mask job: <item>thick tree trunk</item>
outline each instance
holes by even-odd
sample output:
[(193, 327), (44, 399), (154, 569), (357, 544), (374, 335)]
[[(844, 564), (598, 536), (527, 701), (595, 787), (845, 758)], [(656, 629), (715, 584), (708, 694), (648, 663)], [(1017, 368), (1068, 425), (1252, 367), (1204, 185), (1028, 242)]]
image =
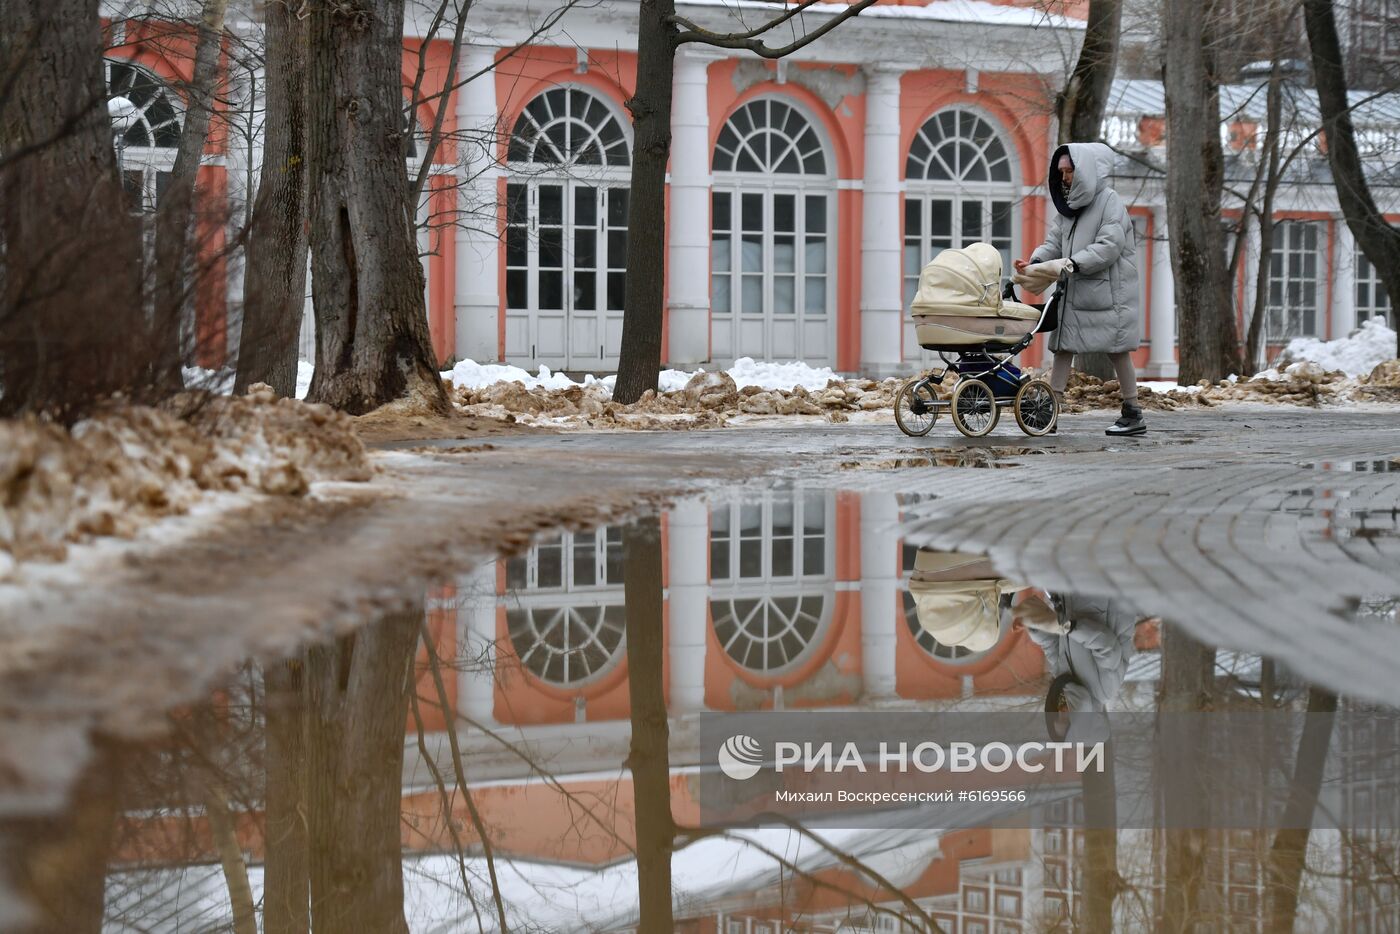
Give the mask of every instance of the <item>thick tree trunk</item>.
[(307, 934), (309, 930), (309, 881), (307, 828), (303, 809), (305, 800), (305, 710), (303, 698), (304, 665), (300, 659), (272, 664), (264, 670), (266, 723), (264, 760), (265, 774), (264, 934)]
[(190, 250), (190, 238), (197, 201), (196, 189), (197, 176), (212, 117), (222, 48), (223, 26), (229, 0), (204, 0), (199, 23), (192, 80), (186, 90), (184, 122), (174, 164), (156, 212), (153, 339), (156, 349), (154, 384), (167, 392), (179, 392), (183, 387), (181, 368), (184, 360), (183, 325), (192, 290), (191, 283), (204, 272), (198, 268), (198, 249)]
[(1206, 793), (1206, 781), (1200, 768), (1205, 756), (1199, 734), (1182, 715), (1200, 711), (1207, 705), (1211, 691), (1214, 652), (1174, 625), (1164, 629), (1158, 711), (1162, 719), (1158, 735), (1158, 782), (1161, 789), (1164, 823), (1166, 883), (1156, 929), (1159, 934), (1180, 934), (1193, 930), (1197, 919), (1209, 837), (1206, 831), (1185, 826)]
[(1164, 21), (1165, 51), (1164, 85), (1167, 108), (1167, 201), (1176, 296), (1180, 311), (1180, 381), (1187, 385), (1203, 378), (1217, 380), (1227, 375), (1231, 358), (1237, 355), (1232, 306), (1220, 222), (1220, 195), (1223, 182), (1223, 159), (1219, 139), (1219, 99), (1210, 66), (1202, 5), (1194, 0), (1166, 0)]
[(303, 313), (308, 246), (307, 233), (308, 206), (306, 168), (307, 101), (306, 96), (307, 39), (305, 24), (286, 3), (273, 0), (265, 4), (266, 65), (264, 151), (247, 250), (244, 317), (235, 390), (240, 393), (256, 382), (268, 383), (279, 395), (290, 397), (295, 393), (298, 356), (297, 344)]
[(431, 347), (424, 298), (424, 283), (408, 212), (408, 182), (404, 165), (402, 72), (404, 0), (313, 0), (308, 24), (310, 45), (308, 139), (313, 287), (317, 332), (316, 368), (308, 398), (358, 415), (399, 399), (418, 409), (444, 415), (450, 410)]
[(117, 391), (140, 394), (142, 369), (138, 356), (146, 335), (141, 303), (141, 243), (139, 223), (129, 212), (117, 172), (112, 127), (107, 113), (98, 0), (0, 0), (0, 75), (18, 75), (0, 101), (0, 239), (5, 245), (4, 293), (0, 297), (0, 416), (44, 410), (70, 422), (105, 397)]
[(1299, 741), (1289, 800), (1284, 812), (1284, 826), (1275, 836), (1269, 856), (1268, 873), (1269, 878), (1267, 928), (1269, 934), (1289, 934), (1295, 927), (1299, 892), (1311, 826), (1324, 773), (1338, 700), (1336, 694), (1313, 686), (1309, 691), (1306, 722)]
[(634, 146), (629, 202), (627, 258), (623, 329), (614, 398), (625, 405), (636, 401), (646, 391), (656, 389), (660, 369), (664, 295), (665, 251), (665, 175), (669, 156), (675, 48), (675, 30), (665, 18), (674, 15), (674, 0), (641, 0), (638, 28), (638, 55), (636, 92), (626, 103), (633, 116)]
[(1347, 96), (1347, 86), (1342, 54), (1331, 0), (1303, 0), (1304, 20), (1309, 42), (1314, 77), (1325, 136), (1327, 154), (1342, 211), (1357, 243), (1384, 283), (1392, 309), (1400, 309), (1400, 230), (1387, 223), (1371, 195), (1356, 142)]
[(390, 616), (330, 645), (311, 648), (306, 665), (306, 810), (309, 832), (311, 919), (316, 934), (354, 934), (365, 931), (408, 934), (404, 915), (400, 824), (402, 767), (411, 670), (422, 613), (422, 608)]
[(627, 763), (632, 773), (640, 913), (638, 931), (647, 934), (669, 934), (674, 930), (671, 895), (671, 857), (676, 831), (670, 802), (669, 731), (663, 682), (664, 656), (662, 575), (662, 555), (659, 517), (638, 520), (624, 530), (624, 577), (629, 698), (632, 735)]
[(97, 753), (72, 787), (68, 806), (61, 815), (35, 820), (0, 823), (0, 832), (8, 842), (0, 856), (5, 878), (0, 883), (8, 895), (12, 884), (33, 914), (30, 923), (9, 929), (27, 934), (100, 934), (102, 929), (107, 861), (110, 857), (119, 805), (122, 753), (114, 746), (100, 743)]

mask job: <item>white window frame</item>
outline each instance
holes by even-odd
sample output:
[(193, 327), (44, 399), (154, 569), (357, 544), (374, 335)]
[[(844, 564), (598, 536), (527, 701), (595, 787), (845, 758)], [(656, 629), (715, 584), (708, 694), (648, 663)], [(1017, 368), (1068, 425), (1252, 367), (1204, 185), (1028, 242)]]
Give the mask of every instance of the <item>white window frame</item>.
[[(764, 676), (777, 675), (798, 666), (824, 641), (834, 607), (836, 505), (834, 494), (822, 491), (777, 491), (734, 502), (713, 505), (710, 514), (710, 613), (716, 636), (728, 657), (745, 670)], [(735, 631), (726, 642), (720, 635), (717, 628), (730, 615), (736, 601), (756, 600), (765, 605), (781, 599), (820, 599), (816, 627), (800, 649), (779, 664), (771, 664), (766, 657), (755, 668), (729, 650), (741, 631), (757, 642), (736, 616)], [(792, 574), (774, 574), (772, 570), (774, 505), (792, 503)], [(748, 536), (748, 540), (759, 540), (761, 575), (739, 577), (744, 508), (760, 510), (759, 536)], [(821, 548), (822, 569), (820, 573), (805, 573), (804, 565), (807, 552), (812, 546)], [(823, 517), (820, 532), (806, 530), (807, 513), (820, 501)], [(720, 542), (728, 542), (725, 572), (717, 573), (716, 545)], [(728, 532), (717, 534), (717, 514), (727, 516)], [(770, 608), (761, 604), (759, 612), (770, 612)]]
[[(626, 230), (625, 221), (620, 228), (608, 222), (607, 207), (613, 191), (628, 191), (632, 168), (633, 136), (631, 122), (610, 99), (589, 85), (570, 82), (552, 86), (533, 96), (519, 112), (523, 117), (536, 99), (556, 91), (584, 93), (603, 108), (605, 118), (618, 123), (628, 156), (626, 165), (590, 165), (512, 160), (508, 143), (506, 169), (507, 192), (514, 186), (524, 186), (526, 201), (524, 235), (527, 239), (526, 265), (510, 264), (508, 228), (503, 237), (506, 256), (506, 279), (501, 285), (507, 320), (506, 361), (528, 365), (543, 362), (559, 368), (615, 368), (618, 349), (607, 335), (612, 332), (620, 338), (622, 309), (607, 308), (607, 281), (609, 273), (625, 273), (625, 244), (623, 257), (611, 256), (606, 246), (609, 231)], [(539, 306), (540, 264), (540, 189), (540, 185), (561, 186), (561, 309), (544, 309)], [(579, 227), (573, 223), (576, 190), (589, 187), (595, 191), (597, 244), (595, 250), (596, 300), (594, 309), (576, 309), (572, 256)], [(564, 316), (564, 346), (561, 354), (541, 353), (535, 331), (540, 315)], [(592, 345), (575, 347), (571, 320), (576, 313), (597, 317), (604, 336), (595, 356)], [(523, 305), (509, 301), (511, 274), (524, 272), (527, 294)], [(589, 126), (595, 133), (602, 123)], [(570, 120), (579, 120), (570, 110)]]
[[(912, 153), (905, 152), (904, 167), (906, 177), (901, 218), (902, 291), (906, 307), (913, 297), (921, 270), (942, 249), (964, 247), (975, 241), (993, 242), (994, 203), (1009, 204), (1009, 234), (1006, 238), (1006, 253), (1003, 258), (1003, 282), (1011, 275), (1010, 263), (1021, 254), (1021, 213), (1020, 170), (1012, 143), (999, 122), (978, 108), (962, 105), (935, 110), (920, 125), (919, 134), (929, 139), (929, 127), (935, 126), (943, 114), (952, 113), (960, 126), (958, 115), (967, 114), (983, 123), (994, 133), (1004, 152), (1009, 180), (974, 181), (910, 176)], [(934, 246), (931, 202), (936, 199), (951, 201), (949, 234), (946, 245)], [(912, 323), (905, 321), (904, 357), (908, 361), (931, 362), (935, 355), (922, 349), (914, 339)], [(982, 214), (980, 233), (971, 239), (964, 232), (964, 212), (966, 204), (978, 204)], [(919, 215), (919, 231), (911, 234), (909, 220), (915, 204)], [(993, 165), (988, 163), (990, 177)]]
[[(1275, 246), (1270, 259), (1269, 288), (1265, 322), (1265, 343), (1280, 343), (1295, 337), (1320, 337), (1324, 309), (1321, 294), (1325, 287), (1322, 224), (1316, 221), (1296, 220), (1278, 220), (1274, 228)], [(1309, 285), (1313, 288), (1311, 306), (1301, 298)], [(1294, 287), (1299, 294), (1300, 300), (1296, 303), (1290, 300), (1290, 292)], [(1305, 272), (1310, 258), (1313, 271), (1311, 277)], [(1306, 326), (1311, 314), (1311, 327)], [(1311, 246), (1306, 241), (1310, 236), (1312, 240)]]
[[(1394, 317), (1386, 289), (1375, 268), (1369, 261), (1363, 252), (1358, 247), (1354, 254), (1354, 271), (1356, 310), (1356, 323), (1359, 327), (1372, 317), (1379, 317), (1389, 325), (1394, 327)], [(1362, 302), (1363, 288), (1366, 289), (1368, 300)]]
[[(730, 204), (730, 228), (718, 232), (711, 217), (711, 312), (714, 326), (730, 329), (730, 354), (721, 358), (725, 362), (748, 353), (740, 346), (741, 318), (760, 319), (764, 322), (764, 357), (772, 358), (772, 323), (792, 320), (797, 332), (796, 358), (835, 365), (837, 350), (836, 344), (838, 233), (837, 229), (838, 203), (834, 153), (820, 120), (799, 101), (779, 95), (766, 95), (746, 101), (728, 116), (722, 126), (728, 126), (735, 113), (754, 103), (772, 101), (790, 108), (805, 120), (821, 147), (825, 172), (801, 174), (728, 170), (712, 172), (712, 212), (716, 196), (728, 196)], [(763, 227), (761, 233), (762, 312), (758, 315), (742, 312), (742, 243), (745, 230), (742, 225), (743, 195), (762, 195)], [(793, 314), (779, 316), (774, 310), (774, 281), (779, 274), (775, 269), (774, 243), (776, 236), (774, 200), (777, 195), (789, 195), (795, 198)], [(820, 275), (825, 285), (824, 320), (824, 354), (814, 354), (804, 340), (806, 280)], [(825, 239), (825, 269), (819, 274), (807, 273), (805, 243), (818, 237)], [(818, 233), (805, 230), (810, 197), (823, 197), (825, 210), (823, 229)], [(714, 311), (715, 279), (723, 275), (730, 279), (728, 312)], [(729, 237), (728, 271), (717, 268), (716, 233)], [(716, 153), (711, 151), (711, 166)]]

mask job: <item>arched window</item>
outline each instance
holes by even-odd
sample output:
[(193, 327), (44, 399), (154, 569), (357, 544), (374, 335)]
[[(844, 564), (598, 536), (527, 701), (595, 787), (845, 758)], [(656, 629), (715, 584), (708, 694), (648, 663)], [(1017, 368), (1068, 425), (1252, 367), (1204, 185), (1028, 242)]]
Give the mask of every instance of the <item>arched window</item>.
[(124, 187), (132, 210), (139, 213), (153, 211), (170, 177), (182, 130), (180, 101), (171, 88), (159, 77), (145, 68), (128, 61), (110, 59), (105, 62), (109, 98), (125, 98), (136, 108), (127, 121), (126, 129), (117, 138), (118, 161)]
[(822, 144), (807, 119), (794, 108), (781, 100), (761, 99), (743, 106), (732, 115), (723, 128), (716, 144), (712, 169), (717, 172), (746, 172), (818, 175), (826, 174), (826, 160)]
[(173, 93), (159, 77), (134, 63), (109, 59), (107, 63), (109, 96), (126, 98), (137, 108), (123, 137), (123, 145), (127, 147), (150, 148), (172, 148), (178, 146), (181, 133), (180, 109)]
[(733, 661), (752, 672), (768, 674), (786, 669), (804, 657), (820, 640), (832, 610), (830, 595), (833, 557), (829, 530), (833, 509), (826, 493), (775, 492), (762, 499), (715, 506), (710, 512), (711, 612), (716, 639)]
[[(1009, 276), (1016, 247), (1017, 186), (1007, 143), (989, 120), (972, 111), (958, 108), (940, 111), (926, 121), (912, 139), (906, 163), (906, 180), (903, 271), (906, 304), (913, 300), (921, 268), (943, 249), (964, 247), (975, 242), (989, 242), (1001, 252), (1004, 274)], [(918, 361), (928, 356), (914, 340), (912, 323), (906, 321), (905, 358)]]
[(515, 123), (508, 152), (508, 162), (555, 166), (630, 166), (630, 149), (620, 121), (614, 112), (595, 95), (582, 89), (561, 87), (543, 93), (532, 99)]
[(975, 113), (962, 110), (946, 110), (935, 115), (920, 128), (911, 145), (906, 167), (906, 178), (911, 179), (979, 183), (991, 182), (1008, 184), (1012, 182), (1011, 166), (1004, 143), (990, 123)]
[(725, 361), (747, 356), (763, 359), (801, 359), (814, 363), (834, 363), (834, 181), (830, 175), (831, 160), (813, 123), (796, 107), (780, 99), (760, 98), (741, 106), (722, 127), (713, 155), (711, 306), (714, 359)]
[(591, 370), (616, 368), (620, 343), (625, 284), (630, 147), (626, 130), (614, 107), (589, 89), (559, 86), (532, 98), (516, 121), (509, 144), (506, 213), (506, 359), (519, 365)]
[(623, 590), (621, 529), (606, 527), (595, 531), (563, 534), (506, 561), (507, 625), (512, 647), (524, 669), (555, 686), (579, 686), (610, 670), (622, 656), (625, 631), (625, 600)]

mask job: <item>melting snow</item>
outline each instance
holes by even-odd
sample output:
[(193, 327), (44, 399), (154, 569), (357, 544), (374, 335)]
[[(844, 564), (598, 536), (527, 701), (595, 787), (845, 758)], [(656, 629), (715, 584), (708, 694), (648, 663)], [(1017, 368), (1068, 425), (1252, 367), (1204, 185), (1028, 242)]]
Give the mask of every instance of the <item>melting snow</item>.
[[(1396, 358), (1397, 334), (1381, 320), (1373, 317), (1364, 323), (1362, 327), (1350, 336), (1332, 341), (1324, 341), (1314, 338), (1295, 338), (1287, 345), (1277, 364), (1286, 364), (1307, 361), (1317, 364), (1325, 371), (1339, 371), (1353, 377), (1369, 375), (1381, 362)], [(1271, 368), (1255, 378), (1280, 379), (1277, 369)]]
[[(519, 382), (527, 389), (561, 390), (579, 386), (600, 385), (610, 395), (616, 380), (615, 374), (600, 379), (585, 374), (583, 382), (575, 382), (562, 373), (553, 372), (547, 366), (540, 366), (536, 375), (512, 365), (479, 364), (471, 360), (465, 360), (457, 363), (451, 371), (441, 374), (458, 388), (482, 389), (497, 383)], [(758, 361), (744, 356), (726, 371), (739, 390), (751, 385), (766, 390), (793, 390), (799, 385), (810, 391), (824, 389), (830, 380), (840, 380), (839, 376), (829, 367), (813, 367), (801, 361), (780, 362)], [(680, 391), (698, 373), (708, 372), (702, 369), (694, 372), (669, 369), (660, 372), (658, 387), (661, 392)]]

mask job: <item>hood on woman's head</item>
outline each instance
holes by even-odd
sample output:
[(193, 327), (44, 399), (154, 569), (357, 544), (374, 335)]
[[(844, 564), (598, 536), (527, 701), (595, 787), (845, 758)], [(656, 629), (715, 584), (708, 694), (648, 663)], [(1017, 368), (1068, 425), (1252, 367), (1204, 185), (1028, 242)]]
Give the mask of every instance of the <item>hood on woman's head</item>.
[[(1103, 143), (1069, 143), (1057, 147), (1051, 155), (1048, 174), (1048, 186), (1052, 201), (1060, 214), (1067, 217), (1075, 217), (1091, 203), (1098, 192), (1107, 185), (1112, 170), (1114, 157), (1112, 149)], [(1059, 163), (1061, 155), (1068, 155), (1074, 168), (1074, 179), (1068, 192), (1064, 191), (1059, 170)]]

